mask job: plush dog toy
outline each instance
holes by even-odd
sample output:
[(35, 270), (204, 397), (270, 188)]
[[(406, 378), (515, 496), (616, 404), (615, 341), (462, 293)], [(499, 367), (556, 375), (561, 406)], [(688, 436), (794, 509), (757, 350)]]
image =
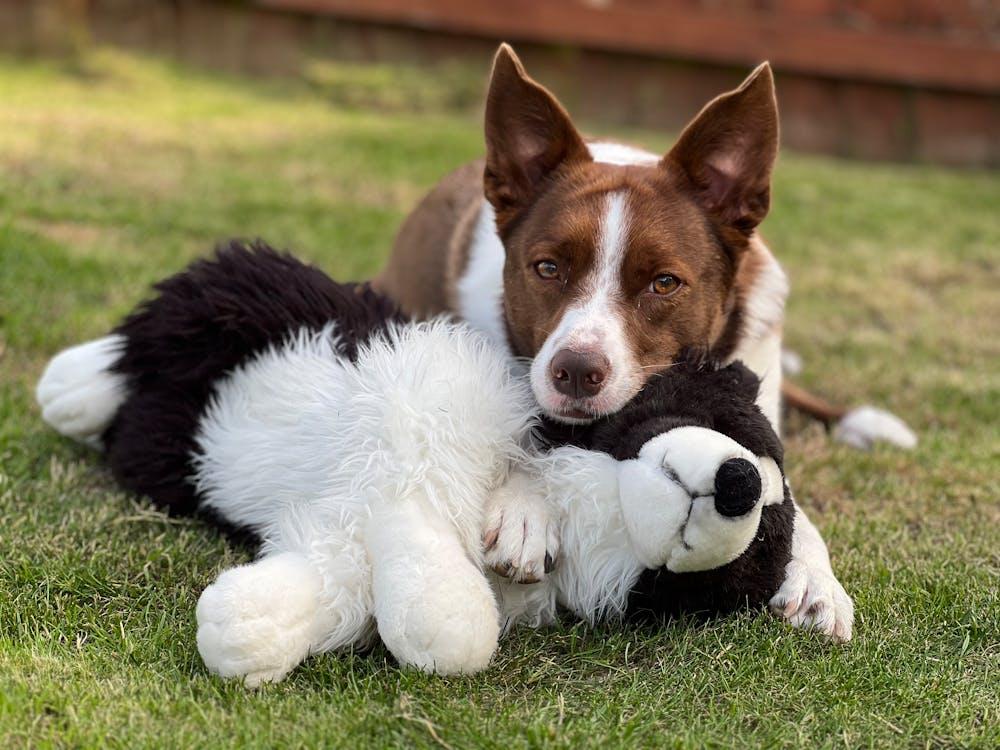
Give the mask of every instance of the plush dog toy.
[[(362, 285), (338, 285), (316, 269), (266, 248), (233, 244), (156, 286), (159, 295), (145, 303), (109, 336), (65, 351), (53, 359), (37, 387), (44, 418), (62, 433), (103, 449), (118, 481), (173, 514), (200, 513), (224, 528), (261, 541), (259, 560), (224, 572), (203, 592), (197, 608), (199, 650), (210, 669), (253, 685), (280, 679), (309, 654), (371, 642), (376, 632), (400, 663), (442, 673), (479, 671), (489, 663), (503, 626), (551, 621), (560, 602), (589, 621), (639, 612), (720, 611), (763, 603), (778, 589), (789, 554), (792, 506), (781, 472), (781, 445), (753, 403), (757, 382), (742, 365), (717, 369), (682, 364), (655, 380), (623, 412), (576, 433), (543, 428), (545, 451), (528, 435), (538, 421), (530, 390), (505, 355), (464, 325), (448, 321), (405, 323), (389, 302)], [(513, 584), (484, 571), (482, 529), (491, 492), (542, 491), (561, 509), (562, 552), (554, 573), (537, 585)], [(503, 483), (513, 462), (535, 464), (540, 481), (529, 489)]]
[(623, 410), (580, 431), (549, 424), (547, 439), (553, 450), (534, 459), (549, 498), (562, 510), (561, 559), (550, 586), (559, 602), (590, 622), (609, 616), (674, 615), (682, 612), (719, 613), (765, 605), (780, 587), (791, 552), (794, 504), (782, 470), (783, 453), (780, 441), (755, 403), (759, 380), (740, 362), (721, 368), (695, 361), (681, 362), (654, 379)]

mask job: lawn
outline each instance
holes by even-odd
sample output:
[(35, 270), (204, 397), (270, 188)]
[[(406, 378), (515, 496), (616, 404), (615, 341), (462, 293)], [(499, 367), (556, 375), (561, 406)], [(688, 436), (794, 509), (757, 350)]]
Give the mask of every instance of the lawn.
[[(784, 153), (764, 234), (794, 279), (786, 339), (806, 360), (803, 382), (837, 400), (878, 403), (903, 416), (922, 436), (917, 450), (858, 452), (833, 444), (819, 427), (793, 419), (788, 426), (788, 467), (796, 494), (829, 541), (835, 567), (858, 606), (855, 640), (839, 647), (759, 613), (704, 624), (676, 622), (657, 630), (593, 629), (569, 622), (546, 632), (520, 631), (504, 642), (493, 669), (476, 677), (443, 679), (399, 670), (383, 651), (315, 657), (281, 684), (253, 692), (207, 674), (194, 647), (194, 607), (199, 592), (221, 569), (246, 558), (196, 521), (168, 519), (116, 489), (96, 455), (53, 434), (41, 422), (31, 394), (46, 360), (62, 347), (100, 335), (144, 295), (147, 285), (232, 235), (261, 237), (299, 253), (340, 278), (366, 277), (380, 267), (400, 219), (437, 177), (480, 151), (480, 127), (474, 115), (357, 109), (318, 86), (224, 78), (104, 51), (72, 68), (0, 59), (0, 747), (440, 746), (539, 747), (625, 746), (996, 747), (1000, 744), (1000, 372), (1000, 179), (997, 174), (843, 162)], [(668, 134), (630, 133), (632, 139), (663, 149)], [(417, 86), (421, 77), (389, 77), (384, 86)]]

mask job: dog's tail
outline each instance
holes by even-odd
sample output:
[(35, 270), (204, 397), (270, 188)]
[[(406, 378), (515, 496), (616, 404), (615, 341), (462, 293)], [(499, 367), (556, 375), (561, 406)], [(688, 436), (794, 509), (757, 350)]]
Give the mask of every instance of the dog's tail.
[(102, 436), (127, 396), (125, 377), (112, 369), (126, 341), (123, 336), (113, 334), (63, 350), (49, 362), (36, 388), (36, 398), (42, 409), (43, 419), (60, 433), (98, 449), (102, 448)]
[(888, 412), (869, 405), (851, 408), (833, 404), (784, 378), (782, 384), (782, 397), (785, 405), (817, 419), (833, 430), (834, 439), (860, 449), (870, 449), (875, 442), (886, 442), (909, 450), (917, 445), (917, 436), (901, 419)]

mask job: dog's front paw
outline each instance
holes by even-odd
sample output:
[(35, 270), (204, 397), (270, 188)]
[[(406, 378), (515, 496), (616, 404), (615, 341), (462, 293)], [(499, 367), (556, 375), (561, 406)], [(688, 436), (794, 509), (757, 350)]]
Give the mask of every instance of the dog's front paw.
[(483, 538), (484, 558), (487, 565), (499, 575), (517, 583), (537, 583), (553, 570), (559, 551), (558, 523), (556, 514), (547, 501), (540, 483), (524, 472), (513, 471), (505, 484), (493, 492), (487, 503)]
[(853, 601), (836, 578), (830, 572), (817, 568), (812, 568), (794, 559), (787, 565), (785, 581), (771, 600), (770, 607), (774, 613), (784, 618), (794, 627), (815, 629), (840, 642), (849, 641), (852, 636), (854, 613)]
[(319, 575), (302, 557), (289, 553), (264, 558), (255, 563), (226, 570), (202, 593), (196, 609), (198, 650), (208, 668), (223, 677), (240, 677), (248, 687), (256, 687), (263, 683), (280, 681), (308, 655), (313, 641), (321, 581)]

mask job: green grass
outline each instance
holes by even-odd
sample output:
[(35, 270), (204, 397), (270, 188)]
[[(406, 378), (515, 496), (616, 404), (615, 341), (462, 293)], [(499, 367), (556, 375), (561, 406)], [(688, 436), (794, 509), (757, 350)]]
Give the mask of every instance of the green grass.
[[(146, 286), (230, 235), (261, 236), (313, 260), (338, 277), (363, 277), (378, 268), (404, 213), (437, 177), (480, 151), (480, 127), (472, 116), (355, 109), (333, 103), (326, 88), (296, 83), (259, 83), (213, 76), (105, 52), (73, 72), (42, 63), (0, 61), (0, 747), (433, 746), (547, 747), (624, 746), (996, 747), (1000, 742), (999, 466), (1000, 462), (1000, 180), (996, 174), (951, 172), (933, 168), (844, 163), (784, 154), (765, 234), (794, 279), (786, 338), (806, 358), (806, 383), (841, 401), (874, 401), (906, 417), (923, 438), (917, 451), (860, 453), (832, 444), (817, 426), (792, 422), (788, 439), (789, 471), (798, 496), (827, 536), (837, 571), (857, 603), (856, 638), (846, 647), (833, 646), (760, 613), (700, 625), (681, 621), (654, 632), (566, 625), (543, 632), (521, 632), (504, 642), (493, 669), (473, 678), (443, 679), (398, 670), (380, 648), (370, 655), (326, 655), (311, 660), (283, 683), (254, 693), (206, 674), (194, 647), (193, 611), (198, 593), (221, 569), (245, 558), (197, 522), (169, 520), (117, 490), (95, 455), (54, 435), (40, 422), (31, 390), (47, 359), (61, 347), (99, 335), (140, 299)], [(363, 103), (397, 81), (376, 75), (364, 79)], [(666, 135), (637, 133), (635, 139), (663, 148)], [(342, 89), (351, 79), (327, 69), (323, 79)]]

